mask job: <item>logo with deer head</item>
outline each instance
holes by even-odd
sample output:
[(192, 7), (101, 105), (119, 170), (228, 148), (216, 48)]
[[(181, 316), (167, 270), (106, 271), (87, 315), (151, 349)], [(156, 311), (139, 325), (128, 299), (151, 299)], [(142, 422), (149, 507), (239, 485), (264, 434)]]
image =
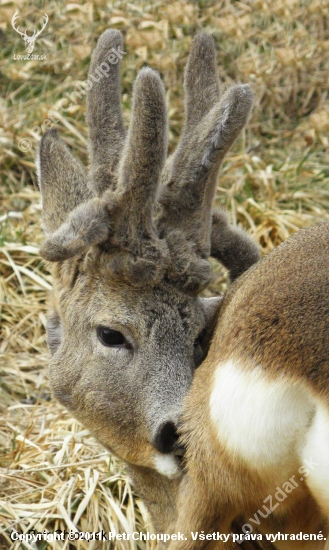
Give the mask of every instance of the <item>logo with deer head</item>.
[(21, 35), (25, 43), (25, 46), (28, 54), (32, 53), (35, 45), (35, 43), (38, 37), (47, 25), (49, 19), (47, 14), (44, 15), (42, 26), (40, 30), (36, 30), (34, 31), (32, 36), (29, 36), (26, 31), (23, 32), (19, 30), (19, 25), (18, 27), (16, 26), (18, 15), (19, 17), (19, 11), (17, 10), (14, 15), (12, 19), (12, 26), (17, 33)]

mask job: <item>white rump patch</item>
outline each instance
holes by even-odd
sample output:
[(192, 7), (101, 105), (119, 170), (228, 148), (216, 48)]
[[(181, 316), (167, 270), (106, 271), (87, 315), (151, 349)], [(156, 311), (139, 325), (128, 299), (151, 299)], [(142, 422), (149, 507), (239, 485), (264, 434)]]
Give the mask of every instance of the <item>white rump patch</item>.
[(308, 434), (306, 443), (302, 455), (304, 468), (304, 472), (306, 482), (318, 503), (329, 519), (329, 412), (318, 406), (314, 420)]
[(169, 479), (173, 479), (177, 477), (181, 474), (181, 470), (178, 463), (176, 458), (170, 454), (167, 455), (159, 453), (154, 453), (154, 459), (155, 469), (161, 474), (169, 478)]
[(305, 442), (305, 437), (314, 409), (314, 405), (306, 389), (297, 384), (293, 384), (289, 379), (281, 377), (276, 381), (271, 381), (261, 368), (249, 368), (229, 361), (218, 366), (215, 376), (215, 385), (210, 398), (210, 415), (218, 436), (219, 442), (225, 446), (234, 455), (243, 459), (252, 467), (263, 471), (280, 464), (280, 473), (283, 474), (282, 467), (288, 472), (295, 464), (291, 464), (291, 459), (294, 455), (298, 461), (297, 451), (302, 449)]

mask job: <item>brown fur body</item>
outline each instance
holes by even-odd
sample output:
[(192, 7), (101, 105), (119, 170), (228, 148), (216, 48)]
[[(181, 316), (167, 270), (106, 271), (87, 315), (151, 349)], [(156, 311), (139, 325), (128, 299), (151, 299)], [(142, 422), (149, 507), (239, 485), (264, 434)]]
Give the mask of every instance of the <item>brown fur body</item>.
[[(206, 546), (202, 541), (192, 542), (190, 531), (229, 531), (231, 520), (239, 514), (260, 521), (256, 528), (264, 533), (317, 533), (322, 530), (324, 537), (328, 536), (329, 504), (329, 280), (329, 224), (322, 224), (300, 232), (283, 244), (234, 283), (222, 302), (212, 342), (207, 358), (196, 373), (185, 406), (183, 425), (183, 439), (187, 447), (187, 474), (180, 492), (181, 513), (175, 528), (189, 535), (187, 543), (172, 544), (171, 548), (198, 549)], [(276, 541), (275, 546), (281, 550), (325, 549), (329, 545), (323, 541)], [(279, 493), (278, 501), (274, 497), (278, 488), (290, 487), (290, 491), (285, 498)], [(216, 548), (240, 548), (238, 544), (231, 543)], [(308, 471), (300, 470), (306, 463), (312, 464)], [(233, 401), (234, 417), (227, 412)], [(247, 519), (245, 523), (255, 527), (256, 522)], [(266, 513), (266, 506), (274, 513)]]

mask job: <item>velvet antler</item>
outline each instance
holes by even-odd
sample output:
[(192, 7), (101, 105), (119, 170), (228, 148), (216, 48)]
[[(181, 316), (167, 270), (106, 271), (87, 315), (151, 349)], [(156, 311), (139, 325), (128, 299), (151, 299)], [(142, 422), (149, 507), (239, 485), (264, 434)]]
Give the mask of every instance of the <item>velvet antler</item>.
[[(132, 284), (155, 284), (164, 278), (190, 293), (197, 293), (208, 283), (211, 276), (211, 268), (208, 258), (212, 254), (229, 269), (232, 280), (259, 258), (257, 247), (246, 234), (230, 225), (224, 212), (211, 213), (219, 168), (225, 155), (245, 124), (252, 105), (252, 93), (247, 85), (234, 85), (221, 96), (216, 67), (215, 47), (211, 36), (200, 34), (195, 38), (185, 74), (186, 120), (179, 145), (163, 170), (167, 151), (167, 120), (164, 89), (158, 74), (149, 68), (141, 70), (134, 84), (132, 118), (127, 138), (124, 128), (120, 102), (119, 63), (108, 64), (110, 52), (114, 49), (121, 51), (122, 39), (118, 31), (108, 30), (100, 38), (92, 58), (90, 77), (93, 84), (88, 93), (87, 119), (90, 133), (90, 174), (88, 179), (83, 168), (53, 130), (45, 134), (40, 145), (40, 167), (44, 201), (50, 202), (44, 222), (48, 237), (41, 249), (41, 254), (50, 261), (60, 261), (86, 253), (91, 249), (102, 255), (102, 265)], [(52, 202), (52, 185), (60, 189), (56, 201)], [(107, 77), (99, 78), (99, 68), (104, 68)], [(67, 204), (65, 209), (59, 208), (58, 200)], [(153, 209), (159, 196), (156, 217)], [(159, 182), (163, 171), (162, 187), (159, 192)]]
[[(167, 119), (164, 88), (160, 78), (156, 72), (150, 69), (142, 69), (139, 74), (134, 85), (133, 98), (132, 119), (117, 173), (117, 181), (115, 187), (111, 181), (109, 166), (114, 166), (118, 153), (111, 155), (105, 146), (111, 142), (99, 140), (96, 135), (106, 133), (102, 113), (107, 113), (105, 106), (109, 100), (108, 89), (104, 86), (99, 87), (99, 103), (102, 107), (89, 106), (95, 98), (90, 91), (88, 99), (89, 109), (88, 119), (92, 137), (92, 169), (94, 176), (95, 191), (99, 192), (102, 185), (107, 181), (107, 188), (100, 198), (94, 198), (80, 204), (70, 212), (63, 224), (50, 227), (53, 231), (41, 248), (41, 254), (50, 261), (62, 261), (71, 257), (86, 253), (91, 247), (99, 245), (100, 250), (106, 252), (106, 265), (112, 272), (117, 273), (132, 284), (154, 283), (162, 279), (167, 266), (167, 250), (166, 243), (158, 238), (157, 231), (152, 218), (155, 200), (167, 151)], [(105, 46), (109, 47), (113, 42), (111, 33), (105, 33), (100, 39), (100, 46), (96, 48), (93, 64), (104, 58)], [(68, 150), (54, 133), (48, 133), (43, 138), (40, 151), (43, 158), (46, 144), (50, 141), (54, 147), (54, 140), (59, 140), (64, 151)], [(117, 145), (122, 142), (122, 133), (117, 133), (116, 125), (112, 124), (108, 130)], [(70, 156), (66, 170), (70, 171), (75, 162)], [(118, 119), (121, 115), (116, 114), (109, 122)], [(115, 90), (118, 86), (118, 80), (115, 74)], [(52, 162), (48, 160), (44, 164), (52, 167)], [(115, 112), (119, 104), (115, 99)]]
[(120, 78), (120, 58), (114, 52), (123, 51), (123, 41), (121, 33), (116, 30), (109, 29), (102, 34), (93, 53), (89, 74), (90, 89), (87, 98), (87, 118), (90, 140), (90, 179), (96, 192), (99, 196), (107, 189), (115, 189), (117, 177), (116, 169), (121, 155), (126, 133), (124, 125), (121, 107)]
[[(211, 211), (216, 188), (218, 172), (224, 157), (246, 123), (253, 103), (252, 93), (248, 85), (233, 85), (221, 96), (216, 67), (216, 54), (213, 38), (204, 34), (200, 34), (194, 39), (184, 78), (186, 120), (180, 141), (175, 152), (168, 160), (165, 168), (161, 193), (159, 201), (162, 207), (158, 222), (161, 234), (166, 236), (174, 257), (180, 256), (180, 276), (186, 280), (187, 287), (197, 285), (198, 273), (201, 286), (209, 281), (210, 269), (204, 262), (210, 255), (214, 255), (228, 267), (232, 280), (236, 275), (234, 256), (236, 249), (243, 248), (245, 257), (238, 253), (239, 258), (244, 261), (242, 272), (260, 257), (257, 247), (246, 234), (230, 225), (226, 215), (219, 211), (212, 217)], [(184, 238), (190, 245), (183, 258), (181, 253)], [(221, 247), (221, 230), (225, 233), (225, 246)], [(212, 232), (212, 222), (217, 228)], [(233, 241), (228, 246), (231, 236)], [(228, 247), (231, 253), (226, 253)]]

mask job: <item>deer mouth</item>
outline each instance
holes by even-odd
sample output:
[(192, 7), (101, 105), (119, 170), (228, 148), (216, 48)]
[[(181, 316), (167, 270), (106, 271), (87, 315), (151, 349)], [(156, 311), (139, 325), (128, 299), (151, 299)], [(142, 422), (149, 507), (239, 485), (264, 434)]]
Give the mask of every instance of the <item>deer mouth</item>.
[(183, 471), (181, 466), (180, 459), (173, 454), (174, 453), (168, 454), (164, 454), (157, 452), (153, 456), (154, 466), (157, 472), (169, 479), (177, 479), (182, 476)]
[(160, 474), (170, 479), (177, 479), (183, 475), (184, 469), (184, 465), (185, 447), (177, 440), (173, 447), (171, 453), (166, 453), (156, 452), (153, 457), (155, 468)]

